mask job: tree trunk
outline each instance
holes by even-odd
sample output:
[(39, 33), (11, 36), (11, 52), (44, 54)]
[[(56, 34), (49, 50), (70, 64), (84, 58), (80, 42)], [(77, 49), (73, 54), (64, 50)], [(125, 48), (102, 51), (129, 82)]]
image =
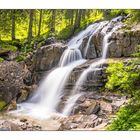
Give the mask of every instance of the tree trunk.
[(34, 10), (32, 8), (30, 11), (29, 18), (29, 22), (28, 35), (28, 42), (30, 43), (32, 38), (32, 34), (33, 20), (33, 16)]
[(74, 10), (71, 10), (71, 20), (70, 24), (73, 25), (74, 17)]
[(37, 20), (36, 11), (34, 11), (34, 21), (35, 33), (35, 37), (37, 34)]
[(15, 40), (15, 10), (11, 10), (11, 14), (12, 22), (12, 28), (11, 39), (14, 40)]
[(82, 10), (81, 9), (77, 10), (76, 9), (76, 14), (74, 26), (74, 32), (75, 30), (76, 29), (80, 27), (81, 18), (82, 12)]
[(56, 10), (52, 10), (52, 14), (51, 25), (50, 30), (51, 32), (55, 32), (55, 26), (56, 14)]
[(82, 14), (82, 20), (85, 20), (86, 14), (86, 9), (83, 9)]
[(38, 28), (38, 36), (40, 36), (41, 29), (42, 17), (42, 8), (40, 11), (39, 23)]

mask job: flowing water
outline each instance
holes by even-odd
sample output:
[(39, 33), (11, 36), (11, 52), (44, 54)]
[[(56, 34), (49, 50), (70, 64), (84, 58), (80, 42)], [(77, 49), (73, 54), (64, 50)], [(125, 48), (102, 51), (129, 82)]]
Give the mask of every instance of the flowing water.
[(12, 113), (20, 115), (28, 115), (37, 118), (41, 119), (45, 119), (52, 116), (53, 114), (60, 113), (55, 110), (61, 101), (61, 97), (65, 96), (64, 89), (66, 84), (70, 76), (70, 75), (74, 68), (86, 62), (87, 60), (83, 58), (80, 50), (80, 46), (82, 45), (84, 38), (88, 37), (88, 41), (84, 51), (84, 56), (86, 56), (92, 37), (99, 31), (104, 34), (103, 45), (103, 51), (102, 56), (99, 60), (94, 63), (90, 65), (90, 67), (83, 72), (77, 82), (73, 91), (71, 95), (67, 101), (66, 105), (63, 110), (62, 114), (67, 115), (69, 115), (74, 105), (77, 100), (82, 94), (76, 93), (84, 82), (89, 72), (94, 71), (102, 64), (105, 62), (106, 54), (107, 56), (108, 44), (108, 40), (112, 33), (120, 27), (116, 24), (112, 24), (115, 25), (110, 31), (107, 30), (111, 27), (111, 22), (105, 21), (103, 22), (95, 23), (89, 26), (84, 30), (80, 32), (77, 36), (73, 37), (67, 44), (68, 48), (64, 51), (61, 57), (57, 68), (52, 71), (47, 75), (46, 75), (44, 79), (39, 86), (39, 87), (35, 93), (32, 94), (34, 95), (25, 102), (20, 104), (18, 104), (18, 108), (16, 111), (10, 112)]
[[(92, 35), (89, 37), (86, 47), (85, 47), (85, 50), (84, 50), (84, 57), (86, 57), (88, 49), (90, 47), (90, 44), (93, 37), (98, 31), (101, 30), (104, 26), (107, 25), (108, 21), (104, 21), (97, 24), (97, 26), (95, 26), (95, 30), (92, 32)], [(93, 45), (95, 45), (93, 44)], [(94, 47), (94, 46), (93, 47)]]

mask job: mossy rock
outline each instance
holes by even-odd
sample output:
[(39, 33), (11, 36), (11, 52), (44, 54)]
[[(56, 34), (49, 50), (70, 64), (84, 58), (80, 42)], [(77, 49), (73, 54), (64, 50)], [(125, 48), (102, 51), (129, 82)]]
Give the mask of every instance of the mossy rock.
[(0, 45), (3, 50), (8, 51), (16, 52), (17, 51), (17, 47), (12, 45), (7, 44), (3, 44), (1, 45)]
[(3, 62), (4, 60), (4, 59), (0, 57), (0, 62)]
[(4, 101), (0, 101), (0, 111), (3, 110), (6, 105), (6, 102)]

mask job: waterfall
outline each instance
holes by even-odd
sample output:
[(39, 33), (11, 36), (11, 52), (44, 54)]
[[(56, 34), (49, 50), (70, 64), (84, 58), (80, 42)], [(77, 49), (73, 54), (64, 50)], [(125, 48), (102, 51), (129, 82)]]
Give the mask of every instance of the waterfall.
[(70, 114), (71, 112), (71, 108), (73, 108), (73, 106), (74, 106), (76, 101), (77, 101), (80, 96), (82, 96), (82, 94), (76, 94), (72, 96), (71, 95), (67, 102), (66, 104), (67, 104), (64, 109), (63, 111), (63, 115), (65, 115), (65, 116)]
[[(81, 87), (86, 80), (88, 73), (92, 72), (96, 72), (103, 63), (105, 63), (105, 62), (107, 55), (109, 43), (109, 41), (108, 41), (112, 34), (114, 32), (118, 29), (122, 27), (122, 24), (118, 23), (119, 22), (113, 23), (112, 22), (116, 19), (114, 19), (108, 23), (107, 26), (103, 27), (101, 31), (102, 34), (104, 34), (103, 42), (102, 47), (103, 45), (102, 50), (102, 57), (98, 60), (90, 65), (87, 69), (83, 71), (76, 83), (72, 91), (71, 95), (68, 100), (65, 107), (64, 108), (62, 112), (62, 114), (66, 115), (70, 115), (71, 111), (73, 108), (73, 107), (78, 99), (79, 96), (80, 98), (80, 94), (79, 92)], [(113, 25), (115, 26), (109, 31), (107, 30), (110, 29), (110, 26), (114, 26)], [(89, 45), (90, 42), (89, 41), (87, 45)], [(90, 38), (89, 40), (91, 40)], [(117, 19), (118, 21), (118, 18)], [(73, 104), (70, 104), (71, 103)]]
[[(78, 66), (86, 62), (85, 58), (84, 60), (81, 53), (81, 52), (79, 48), (81, 45), (85, 37), (88, 36), (92, 35), (92, 31), (93, 33), (95, 29), (95, 25), (97, 28), (98, 23), (94, 23), (86, 28), (85, 30), (81, 31), (78, 35), (74, 37), (69, 41), (67, 45), (68, 47), (64, 52), (61, 57), (57, 68), (52, 71), (47, 75), (46, 75), (44, 79), (39, 86), (36, 92), (32, 94), (34, 95), (25, 102), (17, 105), (18, 107), (16, 111), (9, 112), (12, 113), (16, 113), (17, 115), (22, 114), (30, 116), (41, 119), (45, 119), (52, 116), (54, 113), (58, 113), (56, 110), (57, 107), (61, 100), (61, 96), (62, 98), (65, 94), (63, 90), (73, 69)], [(76, 95), (75, 97), (77, 98), (80, 96)]]
[(58, 67), (53, 70), (48, 74), (46, 75), (44, 79), (40, 84), (38, 88), (35, 93), (34, 92), (32, 97), (31, 97), (25, 102), (17, 105), (17, 110), (11, 112), (9, 113), (14, 113), (18, 115), (22, 115), (22, 114), (30, 116), (41, 119), (45, 119), (52, 116), (54, 113), (61, 114), (60, 113), (56, 111), (59, 103), (61, 103), (61, 100), (64, 95), (65, 97), (64, 89), (67, 82), (70, 76), (70, 75), (74, 68), (86, 62), (87, 60), (83, 58), (81, 53), (80, 48), (85, 38), (88, 38), (88, 40), (84, 50), (84, 58), (86, 55), (92, 39), (97, 32), (102, 34), (104, 35), (102, 49), (102, 57), (98, 60), (90, 65), (87, 69), (83, 71), (76, 83), (76, 84), (67, 101), (62, 112), (63, 115), (68, 115), (70, 114), (73, 107), (78, 99), (78, 98), (83, 94), (79, 93), (81, 87), (85, 81), (89, 72), (96, 72), (97, 69), (104, 63), (107, 56), (108, 46), (110, 42), (109, 41), (110, 36), (111, 38), (112, 33), (121, 27), (120, 20), (121, 16), (120, 18), (113, 19), (112, 21), (105, 21), (89, 25), (86, 29), (82, 31), (77, 35), (70, 40), (67, 44), (67, 48), (63, 53), (59, 61)]
[(59, 66), (62, 67), (67, 65), (70, 64), (70, 63), (75, 61), (78, 60), (82, 59), (82, 55), (80, 50), (76, 48), (77, 49), (73, 48), (68, 48), (68, 49), (63, 52), (65, 53), (63, 53), (59, 63)]
[[(102, 21), (104, 22), (99, 22), (101, 23), (97, 24), (97, 27), (96, 25), (94, 30), (95, 31), (93, 31), (91, 36), (89, 38), (86, 46), (84, 52), (84, 57), (86, 57), (89, 46), (90, 46), (91, 40), (95, 34), (105, 26), (108, 22), (109, 21)], [(94, 45), (94, 44), (93, 43), (93, 45)]]

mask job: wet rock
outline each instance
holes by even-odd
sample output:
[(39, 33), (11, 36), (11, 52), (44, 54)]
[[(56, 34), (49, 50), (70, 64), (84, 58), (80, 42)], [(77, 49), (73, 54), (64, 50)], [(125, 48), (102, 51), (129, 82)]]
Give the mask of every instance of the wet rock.
[(30, 86), (25, 86), (25, 87), (21, 89), (19, 95), (17, 97), (17, 103), (20, 103), (25, 101), (29, 98), (28, 97), (32, 96), (30, 95), (34, 93), (34, 91), (39, 87), (35, 84), (34, 84)]
[(83, 103), (86, 99), (85, 95), (80, 97), (79, 98), (77, 102), (78, 103)]
[(20, 94), (17, 100), (18, 103), (20, 103), (26, 100), (29, 94), (29, 92), (27, 90), (21, 89)]

